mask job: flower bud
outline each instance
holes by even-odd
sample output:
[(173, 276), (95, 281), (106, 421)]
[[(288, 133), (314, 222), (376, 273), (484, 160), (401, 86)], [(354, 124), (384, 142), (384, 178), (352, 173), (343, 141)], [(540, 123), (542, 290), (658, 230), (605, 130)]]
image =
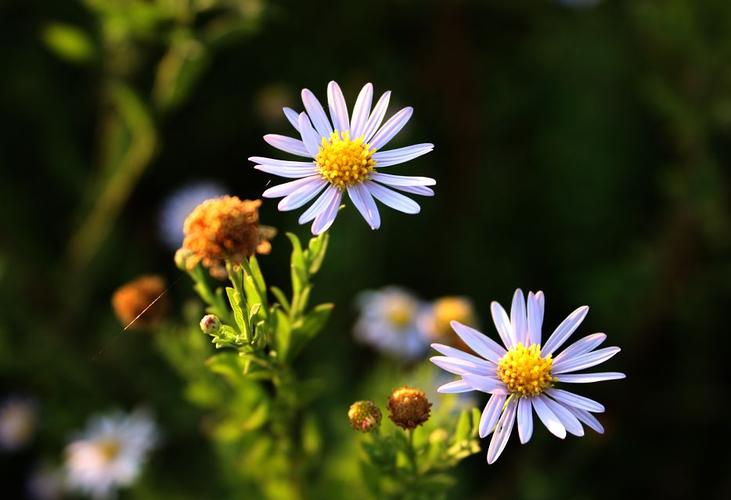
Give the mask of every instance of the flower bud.
[(190, 250), (183, 248), (179, 248), (176, 252), (174, 258), (175, 264), (178, 269), (186, 272), (192, 270), (191, 260), (194, 255)]
[(222, 325), (220, 319), (215, 315), (211, 314), (207, 314), (201, 319), (200, 323), (200, 327), (203, 333), (210, 335), (214, 335), (220, 331)]
[(366, 400), (364, 401), (357, 401), (350, 406), (348, 413), (348, 418), (353, 429), (363, 432), (370, 432), (380, 426), (382, 415), (380, 410), (372, 401)]
[(413, 429), (429, 420), (431, 404), (423, 391), (405, 386), (394, 390), (388, 400), (389, 417), (396, 425), (405, 429)]

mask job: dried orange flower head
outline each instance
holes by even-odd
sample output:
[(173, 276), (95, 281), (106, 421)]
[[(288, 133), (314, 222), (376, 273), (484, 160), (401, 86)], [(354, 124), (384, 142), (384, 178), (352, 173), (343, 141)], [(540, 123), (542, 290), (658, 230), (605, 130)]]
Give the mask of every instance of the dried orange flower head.
[(205, 201), (196, 207), (185, 220), (183, 249), (189, 251), (191, 256), (184, 261), (189, 271), (200, 262), (209, 269), (212, 276), (222, 278), (226, 276), (225, 266), (226, 262), (237, 265), (255, 253), (269, 253), (271, 246), (268, 241), (271, 234), (271, 228), (260, 228), (258, 209), (261, 204), (260, 200), (242, 200), (234, 196), (225, 196)]
[(116, 290), (112, 297), (112, 305), (115, 313), (120, 322), (125, 327), (131, 324), (130, 328), (137, 329), (155, 325), (167, 314), (169, 305), (165, 296), (160, 297), (164, 293), (166, 286), (165, 280), (161, 277), (156, 275), (146, 275), (138, 278), (124, 285)]
[(388, 400), (389, 417), (396, 425), (405, 429), (413, 429), (429, 420), (431, 404), (423, 391), (405, 386), (394, 390)]
[(382, 414), (379, 408), (371, 400), (365, 400), (363, 401), (357, 401), (350, 406), (348, 413), (348, 418), (353, 429), (363, 432), (369, 432), (375, 429), (381, 424)]

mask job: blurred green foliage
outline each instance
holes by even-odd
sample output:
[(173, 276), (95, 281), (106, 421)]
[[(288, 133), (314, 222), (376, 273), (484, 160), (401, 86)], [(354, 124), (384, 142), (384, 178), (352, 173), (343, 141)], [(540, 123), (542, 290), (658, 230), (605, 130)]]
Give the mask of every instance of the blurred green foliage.
[[(310, 449), (329, 457), (358, 452), (344, 416), (349, 403), (362, 397), (380, 398), (411, 375), (410, 367), (384, 366), (373, 353), (351, 341), (351, 302), (358, 290), (396, 283), (432, 297), (455, 293), (473, 298), (487, 326), (489, 300), (506, 301), (516, 286), (547, 292), (547, 329), (580, 303), (592, 306), (584, 328), (605, 331), (623, 350), (614, 367), (629, 374), (622, 384), (592, 388), (586, 394), (606, 403), (605, 435), (560, 442), (541, 432), (525, 447), (512, 441), (498, 463), (488, 468), (481, 453), (464, 461), (450, 498), (611, 499), (627, 495), (664, 498), (727, 497), (731, 494), (725, 443), (727, 312), (731, 291), (729, 180), (731, 105), (731, 4), (726, 0), (606, 0), (593, 9), (571, 9), (549, 1), (308, 2), (249, 0), (139, 0), (56, 2), (13, 0), (0, 3), (0, 50), (5, 66), (0, 92), (5, 128), (0, 137), (0, 300), (0, 383), (4, 393), (27, 393), (39, 399), (42, 424), (31, 450), (1, 459), (8, 498), (21, 497), (28, 472), (40, 458), (57, 462), (68, 437), (92, 413), (116, 406), (130, 408), (142, 402), (154, 408), (165, 430), (165, 442), (129, 498), (222, 498), (229, 473), (216, 468), (216, 453), (196, 429), (211, 427), (198, 406), (214, 405), (220, 395), (182, 381), (196, 378), (204, 385), (213, 375), (201, 365), (211, 347), (201, 333), (171, 323), (166, 334), (123, 333), (112, 315), (108, 300), (115, 287), (136, 275), (153, 271), (176, 277), (171, 255), (157, 239), (156, 212), (162, 199), (188, 180), (205, 177), (223, 180), (241, 197), (257, 198), (270, 179), (250, 168), (245, 157), (270, 151), (259, 136), (288, 129), (278, 107), (297, 104), (297, 90), (307, 86), (322, 96), (328, 80), (337, 79), (350, 99), (366, 80), (417, 111), (399, 140), (422, 139), (436, 143), (435, 152), (408, 167), (438, 179), (437, 194), (415, 218), (384, 210), (382, 229), (373, 233), (348, 206), (332, 231), (328, 265), (320, 274), (313, 298), (337, 303), (328, 328), (302, 351), (296, 370), (327, 383), (311, 407), (321, 428), (307, 433)], [(351, 492), (359, 474), (330, 458), (308, 471), (317, 498), (342, 498)], [(260, 261), (265, 274), (275, 284), (288, 280), (287, 243), (278, 237), (272, 255)], [(186, 287), (175, 283), (168, 293), (190, 321), (201, 317)], [(296, 217), (264, 204), (263, 222), (285, 229), (296, 228)], [(172, 369), (156, 355), (167, 334), (183, 338)], [(376, 373), (389, 373), (382, 390), (376, 392)]]

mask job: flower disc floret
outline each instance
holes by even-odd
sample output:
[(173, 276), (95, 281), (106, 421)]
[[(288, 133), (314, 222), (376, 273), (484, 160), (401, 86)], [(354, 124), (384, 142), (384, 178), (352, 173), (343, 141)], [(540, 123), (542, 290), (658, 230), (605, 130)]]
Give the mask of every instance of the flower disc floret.
[(362, 136), (351, 140), (348, 130), (341, 133), (336, 131), (331, 134), (329, 139), (322, 138), (320, 149), (315, 158), (319, 173), (326, 181), (340, 189), (360, 183), (370, 178), (376, 164), (373, 155), (374, 151), (365, 143)]
[(531, 396), (537, 396), (553, 385), (554, 379), (551, 373), (553, 363), (552, 356), (541, 357), (540, 346), (533, 344), (526, 348), (522, 343), (518, 343), (515, 347), (510, 350), (500, 359), (497, 369), (497, 374), (499, 378), (507, 387), (509, 391), (522, 397)]

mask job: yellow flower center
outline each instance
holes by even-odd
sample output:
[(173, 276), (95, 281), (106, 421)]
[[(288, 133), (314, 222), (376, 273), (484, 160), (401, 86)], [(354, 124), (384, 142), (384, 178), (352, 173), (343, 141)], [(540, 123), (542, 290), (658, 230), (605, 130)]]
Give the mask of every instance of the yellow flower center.
[(415, 311), (415, 307), (409, 300), (398, 297), (394, 297), (389, 300), (386, 312), (386, 316), (391, 324), (398, 329), (404, 328), (410, 324), (413, 318)]
[(326, 181), (340, 189), (363, 182), (369, 178), (374, 169), (376, 163), (372, 156), (375, 151), (370, 149), (369, 145), (363, 142), (363, 136), (351, 140), (348, 131), (342, 132), (334, 131), (328, 139), (322, 138), (320, 149), (315, 159), (320, 174)]
[(101, 456), (102, 456), (105, 461), (110, 462), (116, 458), (121, 450), (121, 443), (115, 439), (110, 438), (99, 441), (97, 445)]
[(518, 343), (503, 356), (498, 363), (497, 374), (500, 380), (504, 382), (511, 394), (515, 394), (522, 397), (529, 396), (537, 396), (553, 385), (554, 379), (551, 374), (551, 370), (553, 361), (551, 356), (544, 358), (540, 356), (540, 347), (536, 344), (526, 347), (522, 343)]

